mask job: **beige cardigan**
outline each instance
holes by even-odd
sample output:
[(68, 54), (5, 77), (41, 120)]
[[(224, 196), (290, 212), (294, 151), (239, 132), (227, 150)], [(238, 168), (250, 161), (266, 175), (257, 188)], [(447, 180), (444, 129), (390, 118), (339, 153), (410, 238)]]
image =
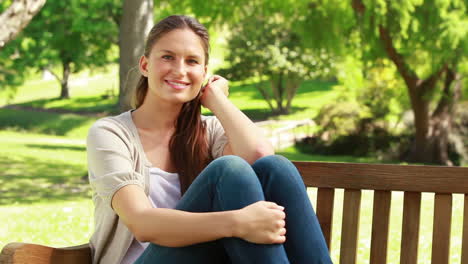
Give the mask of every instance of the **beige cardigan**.
[[(149, 168), (152, 166), (145, 154), (139, 138), (137, 130), (132, 119), (131, 110), (114, 117), (107, 117), (99, 120), (90, 128), (87, 139), (87, 152), (89, 179), (93, 193), (95, 230), (90, 240), (92, 251), (93, 264), (113, 264), (120, 263), (134, 238), (132, 234), (111, 207), (111, 200), (116, 191), (129, 184), (140, 185), (148, 196), (149, 192)], [(209, 145), (214, 158), (220, 157), (227, 140), (223, 128), (217, 118), (213, 116), (202, 116), (202, 120), (206, 125)]]

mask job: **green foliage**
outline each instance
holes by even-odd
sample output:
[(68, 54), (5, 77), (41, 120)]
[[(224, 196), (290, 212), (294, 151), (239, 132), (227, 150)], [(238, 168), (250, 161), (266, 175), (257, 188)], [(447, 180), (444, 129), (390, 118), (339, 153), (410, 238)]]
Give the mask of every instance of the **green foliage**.
[(120, 12), (116, 0), (96, 0), (92, 1), (78, 0), (71, 1), (48, 1), (40, 12), (33, 19), (16, 40), (6, 46), (0, 55), (0, 63), (7, 66), (6, 70), (0, 67), (0, 83), (2, 87), (19, 85), (32, 68), (37, 71), (45, 69), (53, 69), (58, 66), (69, 64), (72, 72), (77, 72), (87, 67), (93, 67), (105, 65), (114, 59), (110, 48), (117, 43), (118, 33), (118, 26), (116, 22)]
[(297, 89), (303, 80), (323, 75), (329, 68), (324, 66), (326, 55), (318, 53), (313, 54), (307, 49), (303, 48), (300, 36), (292, 31), (291, 26), (281, 13), (270, 16), (259, 16), (255, 14), (246, 16), (231, 32), (227, 45), (229, 52), (226, 59), (231, 63), (229, 67), (220, 71), (221, 74), (232, 80), (250, 80), (258, 83), (257, 87), (274, 112), (287, 113)]
[(314, 48), (327, 48), (327, 50), (336, 54), (347, 54), (352, 53), (366, 60), (373, 60), (387, 57), (380, 38), (379, 25), (386, 27), (397, 50), (403, 57), (411, 69), (423, 79), (437, 71), (445, 64), (455, 65), (468, 54), (468, 21), (466, 1), (462, 0), (400, 0), (396, 1), (380, 0), (362, 0), (363, 7), (357, 4), (356, 10), (352, 8), (352, 3), (358, 3), (362, 1), (349, 1), (331, 0), (325, 1), (313, 0), (305, 10), (304, 18), (297, 23), (303, 32), (308, 32), (308, 44)]
[[(385, 151), (395, 143), (402, 142), (407, 136), (408, 130), (403, 131), (397, 126), (405, 110), (409, 107), (407, 96), (403, 81), (395, 77), (396, 68), (387, 60), (380, 60), (365, 67), (357, 60), (348, 57), (346, 61), (338, 67), (340, 70), (338, 80), (344, 84), (340, 86), (340, 94), (336, 100), (336, 104), (330, 104), (321, 108), (315, 120), (319, 127), (316, 138), (309, 142), (316, 153), (329, 154), (368, 155), (377, 151)], [(398, 134), (398, 137), (392, 135)]]

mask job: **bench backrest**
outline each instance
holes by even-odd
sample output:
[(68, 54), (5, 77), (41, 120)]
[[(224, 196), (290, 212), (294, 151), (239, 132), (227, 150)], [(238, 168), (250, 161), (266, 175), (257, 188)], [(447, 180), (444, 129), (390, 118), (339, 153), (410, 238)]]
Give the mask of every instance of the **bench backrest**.
[(370, 252), (370, 263), (385, 264), (387, 259), (387, 250), (389, 231), (389, 223), (391, 196), (391, 191), (404, 191), (402, 233), (400, 263), (416, 264), (418, 255), (419, 229), (422, 191), (435, 193), (432, 247), (432, 264), (443, 264), (449, 262), (450, 237), (452, 209), (452, 194), (457, 193), (464, 194), (464, 208), (461, 263), (468, 264), (468, 195), (468, 168), (458, 167), (418, 166), (343, 163), (301, 162), (294, 162), (308, 187), (318, 187), (316, 212), (329, 248), (331, 244), (335, 189), (344, 189), (340, 254), (340, 263), (356, 263), (361, 199), (362, 190), (374, 190), (372, 229)]

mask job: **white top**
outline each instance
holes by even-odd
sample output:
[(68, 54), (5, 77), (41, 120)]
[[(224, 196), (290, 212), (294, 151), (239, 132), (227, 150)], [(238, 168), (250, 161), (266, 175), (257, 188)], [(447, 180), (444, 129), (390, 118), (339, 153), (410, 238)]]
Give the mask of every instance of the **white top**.
[[(149, 187), (150, 189), (149, 194), (149, 198), (154, 208), (174, 208), (181, 197), (179, 175), (176, 173), (170, 173), (154, 167), (149, 168), (150, 178)], [(121, 263), (124, 264), (133, 264), (143, 252), (149, 244), (149, 242), (142, 243), (134, 238), (128, 250)]]

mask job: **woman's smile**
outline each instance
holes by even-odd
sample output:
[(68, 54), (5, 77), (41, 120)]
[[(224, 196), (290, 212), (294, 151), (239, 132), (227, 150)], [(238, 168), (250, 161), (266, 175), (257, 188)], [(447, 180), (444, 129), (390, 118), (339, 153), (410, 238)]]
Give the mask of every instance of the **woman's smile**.
[(190, 87), (190, 83), (182, 81), (176, 80), (165, 80), (165, 83), (169, 85), (171, 87), (178, 90), (182, 90), (187, 88)]

